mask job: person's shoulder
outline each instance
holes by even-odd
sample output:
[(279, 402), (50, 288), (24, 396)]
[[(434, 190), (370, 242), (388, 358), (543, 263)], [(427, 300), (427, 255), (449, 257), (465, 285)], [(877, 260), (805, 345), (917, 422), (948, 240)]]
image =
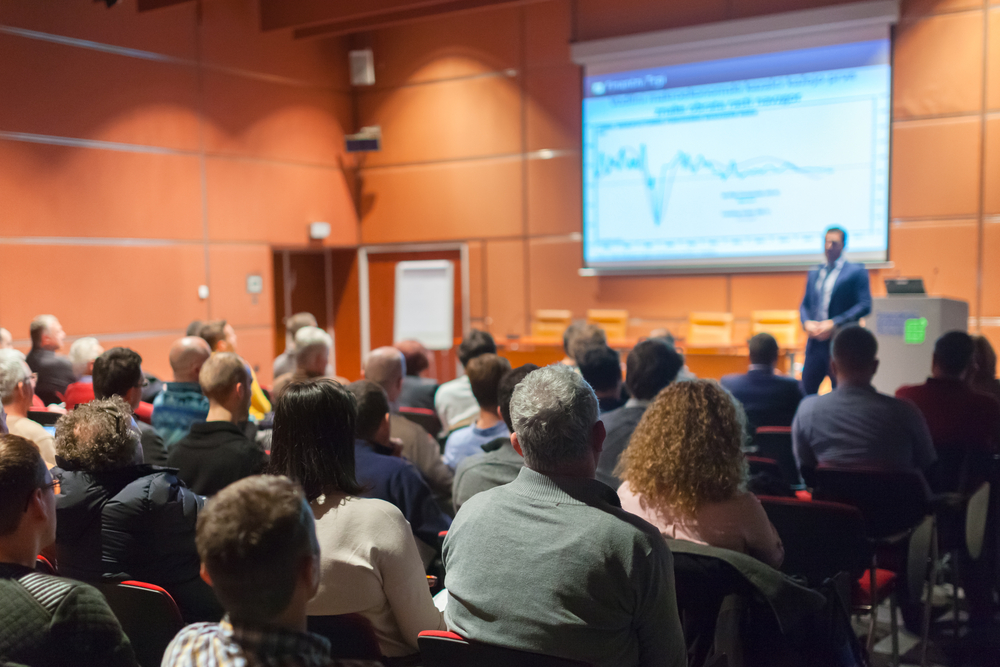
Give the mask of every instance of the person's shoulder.
[(722, 386), (728, 389), (729, 387), (739, 385), (746, 381), (747, 377), (747, 374), (735, 373), (725, 375), (718, 381)]
[(406, 519), (398, 507), (387, 501), (376, 498), (367, 498), (356, 496), (347, 496), (341, 503), (339, 512), (360, 518), (366, 523), (372, 525), (373, 529), (379, 525), (392, 525), (397, 526), (406, 523)]
[(473, 431), (474, 424), (470, 424), (454, 430), (447, 437), (445, 446), (454, 445), (463, 443), (472, 438), (474, 434)]

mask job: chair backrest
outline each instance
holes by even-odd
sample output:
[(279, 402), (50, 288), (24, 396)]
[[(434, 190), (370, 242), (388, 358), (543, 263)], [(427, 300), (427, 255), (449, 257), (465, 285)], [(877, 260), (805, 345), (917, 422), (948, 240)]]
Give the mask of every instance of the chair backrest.
[(624, 339), (627, 335), (629, 310), (591, 309), (587, 310), (587, 322), (595, 325), (601, 328), (605, 332), (607, 339)]
[(546, 310), (536, 310), (531, 325), (531, 334), (536, 337), (557, 338), (561, 338), (566, 330), (572, 322), (572, 311), (568, 310)]
[(792, 448), (792, 436), (790, 427), (763, 426), (756, 428), (752, 441), (752, 445), (757, 456), (775, 460), (780, 468), (782, 478), (791, 486), (801, 486), (801, 479)]
[(102, 593), (119, 621), (134, 650), (137, 660), (142, 667), (155, 667), (160, 665), (166, 647), (184, 625), (180, 611), (170, 594), (159, 586), (137, 581), (125, 581), (118, 583), (111, 582), (94, 584)]
[(815, 470), (813, 498), (847, 504), (858, 508), (864, 517), (870, 539), (880, 540), (915, 528), (931, 512), (929, 487), (921, 473), (914, 471), (890, 471), (874, 469), (847, 469), (821, 466)]
[(36, 558), (35, 572), (38, 572), (55, 576), (58, 576), (56, 569), (52, 562), (48, 558), (41, 554), (39, 554)]
[(751, 312), (751, 336), (761, 333), (770, 333), (782, 348), (794, 348), (798, 346), (798, 341), (801, 329), (799, 310), (757, 310)]
[(379, 660), (382, 656), (374, 628), (370, 620), (359, 614), (344, 614), (325, 616), (309, 616), (307, 620), (308, 630), (326, 638), (331, 641), (332, 658), (339, 659)]
[(589, 663), (490, 645), (465, 639), (456, 633), (443, 631), (423, 631), (418, 636), (418, 643), (424, 667), (507, 667), (513, 665), (520, 667), (588, 667)]
[(761, 496), (760, 500), (771, 522), (775, 527), (784, 545), (785, 555), (781, 570), (787, 574), (804, 576), (811, 585), (818, 585), (839, 572), (847, 572), (854, 578), (859, 577), (870, 564), (873, 548), (867, 539), (863, 516), (857, 508), (839, 503)]
[(727, 347), (732, 345), (733, 335), (733, 313), (713, 312), (690, 312), (688, 334), (685, 343), (685, 347)]
[(29, 409), (27, 415), (28, 418), (44, 426), (48, 426), (55, 425), (58, 420), (62, 415), (57, 412), (53, 412), (43, 409)]
[(780, 466), (776, 460), (770, 458), (751, 455), (745, 457), (748, 464), (750, 475), (765, 474), (772, 476), (778, 479), (783, 479), (783, 474)]

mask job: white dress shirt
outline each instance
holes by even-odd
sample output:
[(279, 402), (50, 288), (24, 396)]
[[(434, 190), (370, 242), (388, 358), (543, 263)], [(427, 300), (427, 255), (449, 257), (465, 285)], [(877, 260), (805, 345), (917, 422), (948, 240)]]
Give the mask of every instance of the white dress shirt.
[(834, 287), (843, 267), (846, 262), (846, 258), (840, 257), (832, 266), (828, 265), (824, 265), (818, 272), (815, 288), (818, 294), (820, 306), (818, 321), (823, 321), (829, 319), (829, 307)]

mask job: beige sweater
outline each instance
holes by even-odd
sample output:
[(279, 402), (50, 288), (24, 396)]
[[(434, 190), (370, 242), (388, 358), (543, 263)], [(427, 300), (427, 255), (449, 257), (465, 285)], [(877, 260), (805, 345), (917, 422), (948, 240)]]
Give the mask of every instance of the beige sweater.
[(48, 433), (42, 425), (26, 417), (18, 417), (8, 414), (6, 418), (8, 429), (11, 434), (23, 437), (34, 442), (39, 449), (42, 457), (48, 467), (55, 466), (55, 448), (54, 437)]

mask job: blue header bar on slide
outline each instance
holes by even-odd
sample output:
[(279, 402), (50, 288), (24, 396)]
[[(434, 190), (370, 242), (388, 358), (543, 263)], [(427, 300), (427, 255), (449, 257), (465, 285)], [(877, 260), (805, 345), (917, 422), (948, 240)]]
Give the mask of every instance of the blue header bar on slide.
[(590, 98), (654, 91), (693, 86), (835, 70), (849, 68), (890, 64), (890, 41), (885, 39), (789, 51), (639, 70), (635, 70), (601, 76), (590, 76), (584, 78), (584, 98)]

